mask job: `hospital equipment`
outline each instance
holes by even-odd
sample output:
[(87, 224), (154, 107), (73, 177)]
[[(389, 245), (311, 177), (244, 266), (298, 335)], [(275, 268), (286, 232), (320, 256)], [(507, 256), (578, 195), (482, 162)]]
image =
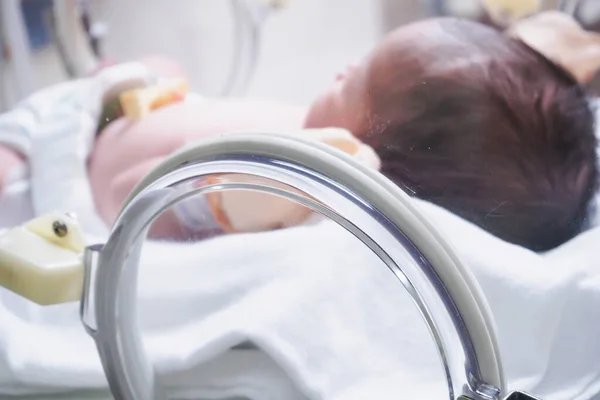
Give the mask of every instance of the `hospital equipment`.
[[(445, 241), (410, 202), (407, 195), (377, 172), (362, 166), (350, 157), (328, 146), (295, 138), (257, 134), (230, 136), (207, 140), (176, 153), (149, 174), (131, 194), (106, 243), (86, 247), (83, 257), (84, 276), (82, 284), (81, 319), (87, 331), (95, 340), (112, 393), (116, 399), (160, 399), (165, 397), (154, 376), (141, 342), (136, 319), (136, 279), (141, 247), (152, 220), (173, 204), (195, 194), (221, 190), (256, 190), (283, 196), (306, 206), (335, 221), (356, 237), (379, 257), (406, 288), (425, 320), (436, 343), (444, 368), (450, 399), (490, 400), (495, 399), (534, 399), (525, 393), (506, 393), (505, 379), (493, 321), (484, 296), (472, 276)], [(45, 235), (58, 243), (77, 227), (57, 215), (38, 221), (25, 228), (41, 237)], [(0, 255), (11, 251), (11, 246), (4, 243)], [(210, 185), (206, 183), (205, 177), (212, 177)], [(236, 182), (236, 175), (247, 178)]]
[[(49, 25), (61, 66), (67, 77), (74, 78), (83, 76), (96, 68), (103, 55), (102, 47), (104, 38), (111, 30), (104, 20), (96, 18), (89, 0), (63, 0), (51, 2), (51, 12), (49, 16)], [(28, 34), (21, 8), (21, 0), (8, 0), (0, 2), (0, 49), (0, 78), (13, 83), (13, 101), (10, 101), (7, 93), (0, 93), (0, 110), (8, 110), (11, 104), (25, 97), (35, 90), (36, 74), (34, 66), (34, 56), (29, 44)], [(229, 0), (234, 19), (235, 40), (233, 58), (230, 64), (225, 84), (221, 91), (223, 95), (238, 95), (243, 93), (251, 78), (255, 69), (260, 45), (262, 27), (271, 12), (284, 6), (285, 0)], [(102, 7), (103, 0), (93, 5)]]

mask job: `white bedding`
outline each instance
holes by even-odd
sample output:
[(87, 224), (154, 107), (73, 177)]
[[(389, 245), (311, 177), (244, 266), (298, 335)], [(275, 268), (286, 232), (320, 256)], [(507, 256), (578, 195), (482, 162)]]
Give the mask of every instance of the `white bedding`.
[[(258, 399), (396, 399), (401, 395), (428, 398), (445, 398), (446, 392), (433, 344), (412, 304), (397, 281), (368, 250), (330, 221), (318, 225), (259, 235), (233, 236), (193, 245), (156, 243), (146, 246), (140, 283), (140, 302), (147, 347), (165, 383), (178, 386), (178, 394), (202, 394), (202, 398), (243, 395)], [(600, 228), (591, 231), (543, 257), (500, 241), (438, 208), (421, 202), (426, 212), (454, 242), (458, 252), (473, 270), (489, 300), (499, 331), (501, 350), (511, 389), (525, 389), (547, 400), (590, 399), (600, 392), (600, 264), (594, 247), (600, 238)], [(46, 391), (50, 385), (58, 389), (102, 388), (106, 383), (92, 342), (79, 325), (76, 304), (42, 309), (3, 291), (0, 308), (0, 394)], [(263, 350), (262, 362), (248, 362), (245, 369), (237, 357), (262, 357), (244, 350), (228, 351), (233, 346), (250, 341)], [(211, 381), (208, 370), (220, 378)]]
[[(406, 293), (376, 258), (346, 233), (328, 221), (315, 226), (263, 234), (227, 237), (199, 244), (149, 244), (145, 249), (141, 279), (140, 304), (148, 348), (166, 383), (177, 387), (179, 394), (210, 399), (244, 396), (254, 399), (396, 399), (404, 393), (406, 397), (445, 398), (445, 388), (433, 343)], [(422, 203), (424, 210), (447, 235), (478, 279), (490, 303), (498, 327), (502, 354), (511, 389), (526, 389), (548, 400), (587, 400), (600, 393), (600, 264), (595, 245), (600, 242), (600, 227), (590, 231), (551, 253), (538, 255), (496, 239), (437, 207)], [(108, 396), (104, 375), (93, 343), (80, 325), (77, 304), (40, 308), (0, 288), (0, 399), (10, 394), (29, 394), (38, 400), (55, 391), (64, 399), (71, 390), (83, 390), (99, 399)], [(34, 205), (20, 202), (30, 188), (15, 185), (11, 204), (0, 201), (0, 207), (11, 205), (10, 217), (28, 215), (40, 207), (41, 189)], [(79, 212), (88, 232), (96, 232), (90, 205), (76, 196), (65, 196), (65, 207)], [(33, 163), (34, 186), (53, 182), (50, 168)], [(84, 179), (73, 179), (66, 188), (53, 193), (78, 193), (84, 198), (90, 189)], [(229, 350), (232, 346), (250, 341), (262, 350)], [(82, 399), (81, 391), (70, 395), (72, 399)], [(0, 218), (0, 225), (16, 223)]]

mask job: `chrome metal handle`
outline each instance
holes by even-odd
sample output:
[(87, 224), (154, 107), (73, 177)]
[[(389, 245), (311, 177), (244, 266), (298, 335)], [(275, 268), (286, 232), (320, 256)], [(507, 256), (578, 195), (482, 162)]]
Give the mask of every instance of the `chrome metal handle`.
[[(450, 399), (455, 400), (463, 396), (475, 400), (500, 399), (505, 387), (493, 322), (485, 301), (475, 281), (440, 235), (423, 219), (406, 194), (378, 173), (362, 166), (350, 157), (328, 146), (280, 136), (244, 134), (209, 139), (174, 155), (155, 170), (136, 188), (117, 221), (110, 237), (100, 254), (96, 280), (96, 307), (97, 327), (95, 338), (111, 388), (118, 399), (162, 399), (160, 389), (155, 383), (154, 374), (141, 344), (136, 317), (136, 282), (141, 247), (147, 230), (153, 219), (174, 203), (195, 194), (213, 190), (250, 189), (266, 191), (290, 198), (312, 208), (337, 222), (368, 246), (389, 268), (409, 292), (425, 320), (437, 345), (446, 375)], [(224, 174), (229, 177), (241, 175), (247, 179), (238, 182), (228, 177), (228, 184), (208, 184), (206, 177), (218, 177)], [(198, 179), (199, 185), (189, 185), (190, 179)], [(255, 182), (249, 181), (251, 177), (259, 178)]]

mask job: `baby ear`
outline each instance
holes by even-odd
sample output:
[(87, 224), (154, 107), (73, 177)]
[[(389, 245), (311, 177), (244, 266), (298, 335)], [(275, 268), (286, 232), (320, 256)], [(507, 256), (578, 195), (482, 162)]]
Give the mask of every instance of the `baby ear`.
[(567, 14), (556, 11), (547, 11), (516, 22), (506, 31), (507, 35), (522, 42), (571, 74), (579, 83), (584, 84), (588, 83), (600, 68), (600, 35), (595, 33), (584, 30), (576, 20)]

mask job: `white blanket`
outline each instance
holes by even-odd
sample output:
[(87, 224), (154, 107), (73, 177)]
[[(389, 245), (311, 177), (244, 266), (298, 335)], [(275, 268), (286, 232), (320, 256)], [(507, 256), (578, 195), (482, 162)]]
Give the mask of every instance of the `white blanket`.
[[(245, 395), (252, 399), (348, 399), (447, 398), (443, 378), (431, 338), (404, 290), (387, 269), (353, 237), (329, 221), (315, 226), (264, 234), (225, 237), (200, 244), (149, 243), (145, 248), (140, 284), (140, 306), (147, 347), (164, 382), (182, 397), (220, 398)], [(498, 240), (437, 207), (422, 203), (425, 211), (450, 238), (457, 238), (453, 245), (475, 273), (491, 305), (499, 332), (501, 349), (510, 389), (525, 389), (547, 400), (590, 399), (600, 391), (600, 264), (594, 247), (600, 238), (600, 229), (588, 232), (552, 253), (540, 256)], [(8, 293), (2, 293), (0, 316), (0, 394), (48, 392), (51, 387), (61, 390), (105, 387), (102, 370), (92, 342), (79, 325), (76, 304), (44, 309), (27, 303)], [(252, 343), (262, 351), (228, 350), (247, 342)]]
[[(198, 244), (150, 244), (145, 248), (140, 287), (140, 307), (149, 351), (163, 380), (182, 396), (212, 398), (243, 396), (253, 399), (396, 399), (402, 397), (445, 398), (443, 377), (431, 339), (410, 300), (394, 277), (373, 255), (338, 227), (327, 221), (321, 225), (265, 234), (234, 236)], [(437, 207), (421, 203), (426, 212), (454, 243), (460, 255), (473, 270), (489, 300), (499, 331), (502, 355), (511, 389), (526, 389), (548, 400), (590, 399), (600, 391), (600, 262), (595, 245), (600, 242), (600, 228), (591, 231), (543, 257), (496, 239)], [(31, 394), (38, 400), (48, 393), (82, 390), (95, 398), (107, 398), (106, 383), (95, 347), (80, 325), (77, 304), (41, 308), (0, 289), (0, 399), (10, 394)], [(66, 200), (65, 207), (80, 214), (88, 232), (97, 232), (89, 196), (82, 154), (71, 168), (51, 169), (41, 161), (50, 162), (59, 153), (47, 151), (48, 157), (38, 157), (31, 167), (36, 196), (25, 212), (40, 211)], [(43, 187), (56, 181), (55, 171), (78, 175), (73, 179), (62, 179), (63, 189)], [(78, 121), (81, 115), (73, 110), (59, 115), (64, 126)], [(233, 346), (250, 341), (261, 350), (228, 350)], [(63, 126), (38, 122), (35, 126), (47, 130)], [(59, 142), (47, 140), (46, 146), (32, 146), (45, 151)], [(16, 187), (16, 199), (29, 189)], [(60, 148), (67, 152), (70, 141), (65, 139)], [(83, 392), (75, 392), (71, 398), (83, 399)], [(44, 192), (64, 195), (45, 198)], [(12, 202), (20, 209), (23, 202)]]

